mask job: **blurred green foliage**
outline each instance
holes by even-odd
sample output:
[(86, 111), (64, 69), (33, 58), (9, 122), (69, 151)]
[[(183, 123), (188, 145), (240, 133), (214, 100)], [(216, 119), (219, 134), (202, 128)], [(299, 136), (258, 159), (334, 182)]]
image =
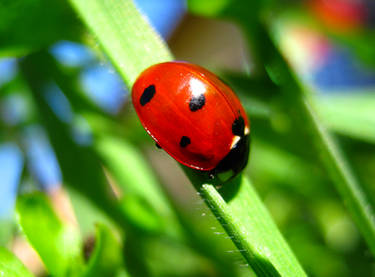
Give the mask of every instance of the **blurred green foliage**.
[(99, 276), (115, 276), (121, 267), (123, 263), (122, 256), (122, 246), (120, 242), (118, 237), (119, 235), (114, 233), (112, 230), (104, 225), (100, 224), (96, 226), (96, 235), (95, 248), (91, 256), (85, 276)]
[(25, 277), (33, 276), (19, 260), (8, 250), (6, 248), (0, 247), (0, 274), (3, 276)]
[[(0, 87), (0, 104), (10, 95), (19, 95), (27, 104), (26, 119), (13, 125), (0, 121), (0, 142), (14, 141), (24, 150), (22, 138), (27, 127), (38, 123), (46, 131), (61, 168), (64, 185), (69, 193), (80, 228), (64, 221), (52, 207), (49, 196), (39, 190), (38, 180), (25, 167), (17, 203), (17, 222), (9, 220), (0, 222), (0, 246), (11, 246), (13, 237), (25, 236), (42, 260), (49, 274), (56, 276), (244, 276), (255, 275), (234, 245), (209, 210), (192, 195), (182, 196), (191, 199), (181, 204), (163, 184), (160, 177), (150, 165), (146, 153), (152, 146), (127, 102), (120, 113), (114, 116), (104, 112), (85, 95), (78, 81), (78, 74), (84, 69), (65, 67), (49, 54), (48, 49), (55, 41), (66, 39), (87, 43), (88, 33), (68, 2), (57, 0), (0, 1), (0, 55), (23, 57), (18, 60), (19, 71), (15, 78)], [(364, 30), (355, 35), (335, 32), (324, 27), (297, 1), (285, 5), (283, 1), (272, 0), (254, 1), (198, 1), (188, 1), (190, 12), (211, 17), (229, 19), (240, 24), (253, 52), (260, 53), (256, 58), (256, 71), (251, 77), (228, 72), (221, 75), (240, 96), (251, 119), (252, 131), (251, 159), (245, 174), (250, 175), (257, 190), (308, 276), (371, 276), (375, 274), (372, 257), (342, 199), (336, 191), (311, 142), (311, 136), (303, 131), (306, 117), (300, 107), (294, 106), (299, 99), (294, 90), (305, 86), (284, 63), (270, 64), (277, 50), (272, 48), (272, 26), (277, 18), (300, 15), (301, 24), (308, 23), (338, 42), (348, 47), (368, 64), (374, 65), (373, 31)], [(305, 90), (303, 95), (308, 97), (325, 125), (333, 132), (352, 171), (357, 176), (368, 201), (368, 210), (372, 209), (375, 190), (374, 182), (375, 172), (374, 96), (353, 94), (318, 97)], [(62, 121), (47, 103), (45, 87), (51, 83), (57, 85), (68, 100), (73, 110), (74, 120), (69, 122)], [(0, 274), (15, 276), (32, 276), (18, 259), (5, 248), (0, 248)], [(90, 126), (94, 142), (84, 146), (75, 140), (71, 131), (79, 118), (83, 118)], [(130, 59), (123, 61), (125, 68), (135, 56), (128, 52), (131, 42), (115, 44)], [(135, 68), (130, 75), (124, 68), (117, 67), (129, 86), (137, 74)], [(112, 45), (102, 45), (110, 59), (114, 60), (118, 56), (110, 54)], [(266, 271), (263, 276), (277, 276), (278, 272)], [(98, 32), (110, 30), (103, 22)], [(96, 21), (86, 22), (92, 30)], [(159, 54), (168, 60), (169, 52)], [(123, 25), (118, 25), (119, 33)]]
[(49, 0), (4, 0), (0, 2), (0, 18), (3, 18), (0, 22), (0, 56), (22, 56), (40, 48), (46, 47), (59, 40), (63, 39), (78, 40), (83, 30), (81, 22), (78, 20), (69, 4), (65, 1), (61, 0), (47, 1)]
[(78, 276), (82, 269), (83, 263), (82, 250), (82, 244), (77, 229), (69, 225), (64, 225), (59, 219), (45, 196), (40, 194), (27, 195), (25, 194), (18, 198), (17, 203), (17, 213), (19, 224), (31, 245), (36, 250), (51, 274), (58, 276)]

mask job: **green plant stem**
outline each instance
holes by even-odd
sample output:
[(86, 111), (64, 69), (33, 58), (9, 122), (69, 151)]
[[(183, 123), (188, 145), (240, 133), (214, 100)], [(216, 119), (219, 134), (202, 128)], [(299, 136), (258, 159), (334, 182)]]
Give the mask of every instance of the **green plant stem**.
[(150, 26), (143, 16), (137, 10), (133, 2), (129, 0), (117, 1), (119, 0), (95, 0), (91, 1), (81, 0), (70, 0), (73, 6), (81, 17), (83, 21), (98, 39), (102, 47), (122, 77), (127, 86), (130, 88), (140, 73), (151, 65), (162, 62), (174, 59), (165, 43), (155, 31)]
[(306, 121), (310, 126), (313, 140), (318, 150), (317, 154), (321, 159), (327, 171), (330, 175), (333, 181), (335, 186), (354, 220), (366, 241), (374, 256), (375, 254), (375, 222), (374, 218), (375, 212), (371, 202), (362, 187), (342, 153), (340, 149), (332, 136), (320, 122), (307, 99), (300, 101), (301, 108), (305, 113)]
[(281, 234), (261, 200), (252, 186), (248, 178), (241, 176), (234, 181), (226, 185), (218, 191), (212, 184), (205, 184), (201, 186), (200, 191), (204, 199), (246, 260), (258, 276), (305, 276), (305, 274), (291, 250)]
[(248, 37), (258, 37), (258, 42), (251, 41), (262, 45), (258, 45), (256, 54), (261, 57), (266, 70), (273, 81), (281, 88), (280, 90), (283, 95), (283, 100), (284, 106), (300, 131), (307, 146), (312, 145), (315, 150), (316, 158), (321, 161), (327, 172), (331, 177), (340, 195), (366, 241), (373, 254), (375, 255), (375, 222), (374, 218), (375, 212), (372, 205), (354, 173), (342, 153), (335, 140), (318, 119), (314, 111), (304, 87), (300, 83), (284, 59), (281, 53), (272, 39), (271, 33), (266, 25), (258, 22), (251, 22), (251, 24), (245, 20), (239, 21)]
[[(188, 169), (184, 168), (197, 190), (202, 192), (203, 197), (207, 202), (239, 249), (246, 260), (258, 276), (305, 276), (304, 272), (273, 222), (266, 209), (253, 189), (246, 177), (237, 178), (236, 181), (225, 185), (230, 191), (219, 193), (214, 186), (207, 183), (205, 178)], [(79, 0), (70, 0), (73, 5), (86, 24), (96, 36), (109, 57), (122, 76), (127, 85), (131, 87), (137, 76), (146, 68), (156, 63), (172, 60), (172, 56), (165, 45), (144, 20), (130, 0), (119, 1), (113, 0), (93, 0), (89, 1)]]

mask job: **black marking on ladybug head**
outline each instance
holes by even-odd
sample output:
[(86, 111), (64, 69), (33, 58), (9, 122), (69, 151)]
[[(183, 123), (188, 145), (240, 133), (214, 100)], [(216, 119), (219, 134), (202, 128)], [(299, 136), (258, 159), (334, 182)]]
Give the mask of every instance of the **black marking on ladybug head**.
[(230, 151), (220, 162), (212, 172), (216, 175), (229, 171), (233, 173), (228, 177), (224, 177), (227, 179), (221, 181), (225, 182), (233, 178), (244, 169), (247, 164), (249, 156), (250, 143), (250, 139), (249, 134), (241, 137), (239, 141), (234, 145)]
[(182, 136), (180, 142), (180, 146), (184, 148), (190, 144), (191, 142), (190, 138), (186, 136)]
[(197, 96), (193, 96), (190, 101), (189, 103), (189, 107), (190, 111), (194, 112), (202, 108), (205, 104), (205, 96), (203, 93)]
[(235, 120), (232, 125), (232, 133), (237, 136), (244, 136), (245, 123), (243, 117), (241, 116), (236, 119)]
[(153, 97), (154, 96), (156, 91), (155, 89), (155, 85), (151, 85), (144, 89), (144, 90), (140, 98), (140, 103), (143, 107), (144, 106), (149, 102), (150, 102)]

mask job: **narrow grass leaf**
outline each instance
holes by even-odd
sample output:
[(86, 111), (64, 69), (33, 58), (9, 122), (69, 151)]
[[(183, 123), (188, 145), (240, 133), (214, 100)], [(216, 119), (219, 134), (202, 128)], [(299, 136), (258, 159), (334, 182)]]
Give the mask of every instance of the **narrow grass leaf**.
[(150, 26), (145, 19), (137, 10), (132, 0), (119, 1), (115, 0), (95, 0), (91, 1), (79, 0), (70, 0), (73, 6), (84, 22), (97, 38), (106, 53), (128, 86), (131, 87), (133, 83), (140, 73), (152, 64), (168, 61), (173, 59), (165, 43)]
[(78, 39), (83, 28), (79, 21), (74, 15), (72, 8), (64, 1), (52, 0), (5, 0), (0, 2), (0, 56), (21, 56), (48, 46), (57, 41), (62, 39), (69, 40), (74, 40)]
[(22, 195), (17, 198), (16, 210), (19, 222), (23, 232), (32, 246), (40, 256), (48, 271), (55, 276), (78, 276), (83, 268), (83, 259), (81, 250), (82, 244), (78, 229), (71, 225), (65, 224), (59, 219), (52, 207), (48, 199), (45, 195), (39, 193)]
[(218, 191), (214, 185), (207, 182), (199, 184), (202, 180), (191, 170), (185, 170), (185, 171), (196, 187), (201, 193), (203, 197), (247, 262), (258, 276), (306, 276), (290, 248), (275, 224), (270, 215), (246, 176), (239, 176), (234, 180), (224, 185)]
[(0, 247), (0, 276), (24, 277), (30, 277), (35, 276), (30, 273), (30, 272), (22, 263), (18, 258), (13, 255), (10, 251), (3, 247)]
[(95, 247), (91, 256), (86, 270), (84, 276), (90, 277), (113, 276), (119, 271), (123, 264), (122, 255), (122, 244), (118, 236), (108, 227), (102, 224), (98, 224), (96, 227)]
[(314, 105), (301, 81), (296, 76), (285, 60), (273, 39), (267, 25), (260, 21), (257, 24), (257, 32), (251, 24), (245, 18), (240, 21), (247, 37), (252, 37), (257, 34), (259, 40), (256, 43), (263, 45), (255, 48), (260, 50), (257, 53), (263, 62), (266, 70), (273, 81), (280, 86), (280, 92), (283, 98), (283, 103), (284, 107), (303, 138), (306, 145), (311, 145), (314, 151), (316, 160), (320, 161), (332, 180), (343, 201), (348, 209), (372, 252), (375, 256), (375, 221), (374, 217), (375, 211), (369, 199), (358, 179), (347, 161), (335, 139), (322, 123), (316, 114)]

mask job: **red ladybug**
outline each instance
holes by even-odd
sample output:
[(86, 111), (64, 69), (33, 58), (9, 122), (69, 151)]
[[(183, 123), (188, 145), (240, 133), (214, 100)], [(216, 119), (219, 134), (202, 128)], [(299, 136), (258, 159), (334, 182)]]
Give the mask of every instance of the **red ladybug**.
[(248, 118), (239, 100), (232, 90), (215, 75), (199, 66), (183, 62), (166, 62), (151, 66), (138, 77), (132, 89), (132, 96), (133, 104), (143, 126), (156, 143), (178, 161), (191, 168), (209, 172), (210, 176), (221, 175), (220, 179), (230, 179), (239, 173), (247, 164), (249, 153), (249, 141), (250, 127)]

